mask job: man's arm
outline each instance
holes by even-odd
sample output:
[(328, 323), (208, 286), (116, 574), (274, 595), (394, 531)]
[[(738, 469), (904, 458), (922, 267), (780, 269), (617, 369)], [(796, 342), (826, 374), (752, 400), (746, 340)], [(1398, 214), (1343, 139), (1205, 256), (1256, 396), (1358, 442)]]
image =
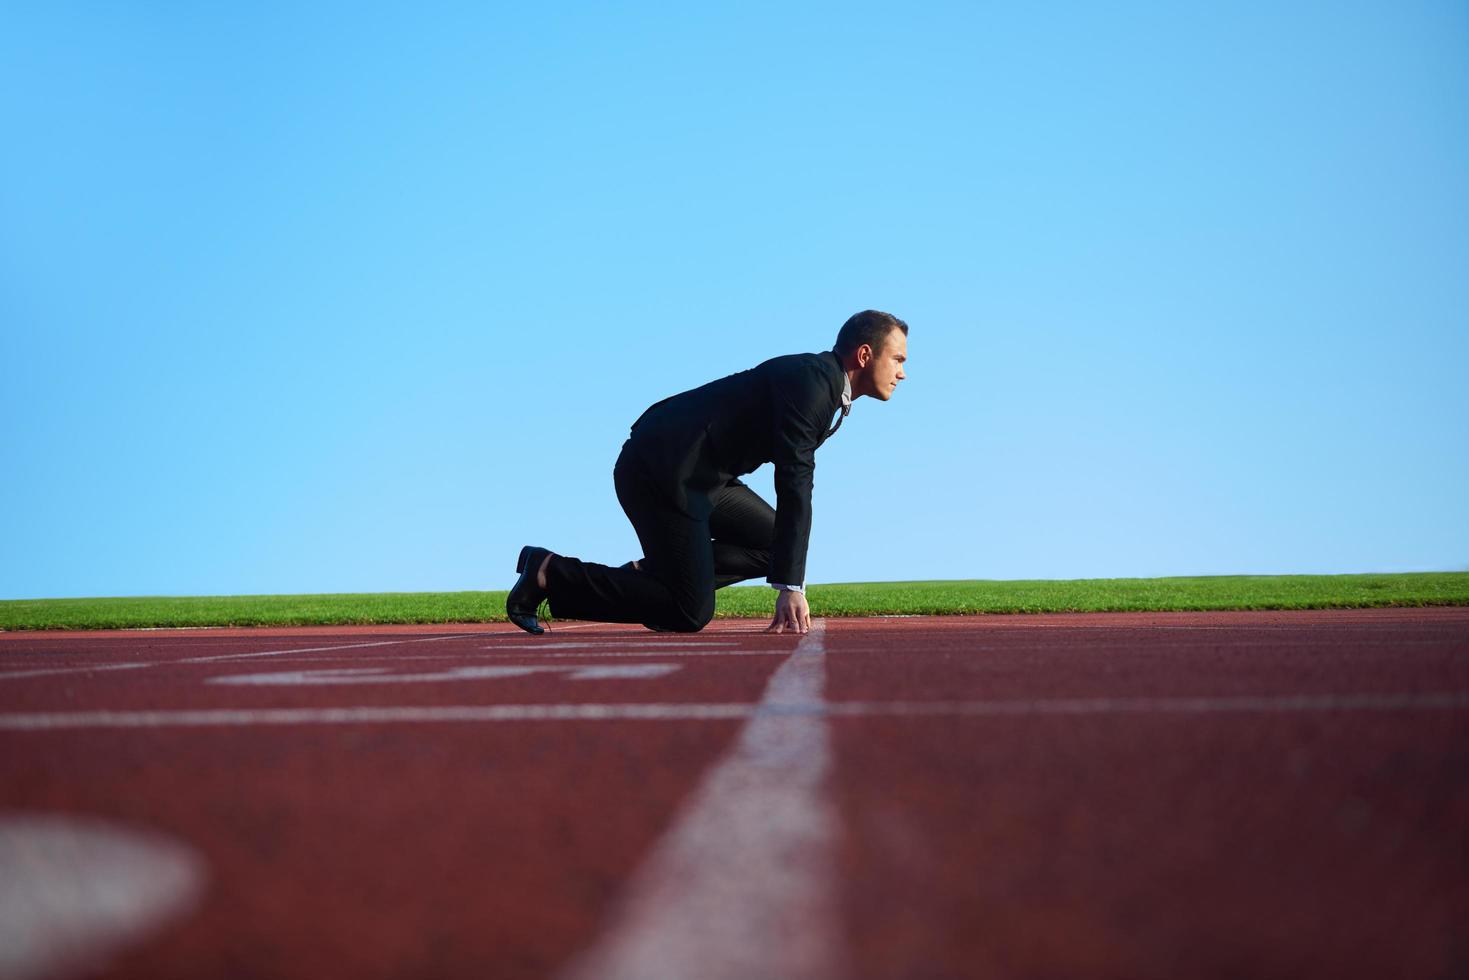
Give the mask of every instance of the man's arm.
[[(805, 580), (806, 557), (812, 520), (812, 496), (814, 480), (814, 456), (832, 412), (830, 384), (815, 365), (800, 365), (770, 379), (773, 415), (772, 454), (776, 495), (776, 518), (768, 583), (801, 586)], [(801, 594), (782, 591), (782, 597)]]

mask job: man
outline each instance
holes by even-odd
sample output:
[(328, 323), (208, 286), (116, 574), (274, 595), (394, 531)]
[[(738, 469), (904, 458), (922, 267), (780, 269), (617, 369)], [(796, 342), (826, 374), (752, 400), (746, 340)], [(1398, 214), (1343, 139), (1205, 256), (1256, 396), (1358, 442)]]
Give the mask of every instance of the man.
[[(506, 598), (508, 619), (531, 634), (542, 634), (535, 610), (547, 598), (554, 617), (609, 622), (637, 622), (659, 631), (698, 632), (713, 618), (715, 589), (762, 574), (779, 593), (769, 632), (808, 632), (811, 617), (804, 591), (815, 451), (842, 424), (854, 399), (868, 395), (886, 402), (905, 375), (908, 325), (890, 314), (869, 310), (853, 315), (841, 328), (832, 352), (783, 356), (653, 404), (633, 425), (613, 471), (617, 497), (638, 535), (645, 557), (618, 567), (594, 564), (526, 545), (515, 566), (521, 576)], [(772, 461), (777, 506), (773, 509), (737, 478)]]

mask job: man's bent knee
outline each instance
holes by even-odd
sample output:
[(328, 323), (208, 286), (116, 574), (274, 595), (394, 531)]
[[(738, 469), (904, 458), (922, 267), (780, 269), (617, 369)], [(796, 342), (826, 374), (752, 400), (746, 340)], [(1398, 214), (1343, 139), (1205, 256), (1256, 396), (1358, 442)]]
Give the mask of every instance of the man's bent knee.
[(695, 633), (700, 631), (712, 620), (714, 611), (714, 602), (712, 594), (708, 600), (693, 608), (681, 606), (670, 615), (655, 623), (649, 623), (650, 628), (661, 631), (685, 633)]

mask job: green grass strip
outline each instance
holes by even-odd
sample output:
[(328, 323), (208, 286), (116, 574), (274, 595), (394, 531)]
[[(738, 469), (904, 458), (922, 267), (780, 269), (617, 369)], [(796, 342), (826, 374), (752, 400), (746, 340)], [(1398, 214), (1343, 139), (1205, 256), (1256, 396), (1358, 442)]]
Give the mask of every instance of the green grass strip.
[[(808, 592), (813, 613), (827, 616), (923, 615), (1092, 611), (1132, 611), (1351, 608), (1394, 606), (1469, 605), (1469, 572), (1313, 576), (1228, 576), (1122, 579), (897, 582), (812, 585)], [(433, 624), (504, 621), (504, 591), (483, 592), (343, 594), (276, 596), (169, 597), (0, 600), (0, 630), (282, 625)], [(718, 592), (717, 617), (770, 617), (776, 593), (763, 586), (742, 586)]]

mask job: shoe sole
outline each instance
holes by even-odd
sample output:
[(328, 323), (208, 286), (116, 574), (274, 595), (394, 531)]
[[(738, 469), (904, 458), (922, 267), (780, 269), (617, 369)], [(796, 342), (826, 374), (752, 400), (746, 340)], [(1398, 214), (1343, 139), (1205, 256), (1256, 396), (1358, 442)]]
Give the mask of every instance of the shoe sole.
[(526, 546), (521, 549), (518, 557), (515, 569), (516, 573), (523, 573), (527, 563), (530, 546)]

